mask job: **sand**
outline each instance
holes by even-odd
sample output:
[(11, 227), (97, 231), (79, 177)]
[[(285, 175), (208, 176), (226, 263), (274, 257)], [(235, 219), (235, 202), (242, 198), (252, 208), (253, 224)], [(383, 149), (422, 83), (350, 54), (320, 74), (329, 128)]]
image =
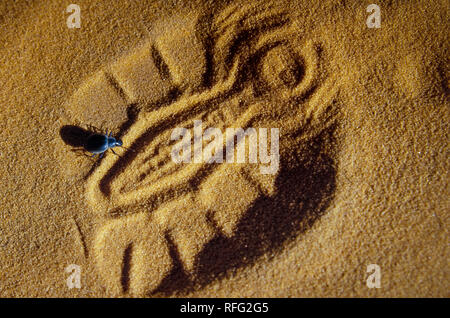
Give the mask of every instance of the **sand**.
[[(449, 221), (448, 156), (449, 90), (448, 35), (449, 1), (391, 1), (381, 4), (381, 28), (368, 28), (366, 7), (372, 2), (332, 1), (291, 1), (172, 2), (164, 1), (76, 1), (81, 9), (81, 28), (69, 29), (66, 23), (68, 1), (3, 1), (0, 5), (0, 125), (0, 201), (0, 297), (449, 297), (448, 237)], [(193, 130), (194, 120), (201, 120), (204, 128), (279, 128), (279, 167), (274, 174), (262, 174), (258, 163), (176, 163), (171, 160), (171, 133), (176, 126)], [(100, 158), (92, 158), (81, 148), (89, 133), (110, 131), (125, 144)], [(67, 266), (78, 265), (81, 272), (81, 288), (69, 288)], [(368, 288), (368, 265), (377, 264), (381, 274), (380, 288)]]

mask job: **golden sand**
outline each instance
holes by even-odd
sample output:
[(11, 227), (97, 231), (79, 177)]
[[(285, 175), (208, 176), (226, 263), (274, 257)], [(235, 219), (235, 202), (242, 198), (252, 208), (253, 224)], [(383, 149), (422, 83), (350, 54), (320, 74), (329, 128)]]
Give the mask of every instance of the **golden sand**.
[[(0, 296), (5, 297), (171, 297), (448, 297), (448, 221), (449, 209), (448, 168), (449, 79), (448, 1), (392, 1), (381, 4), (381, 28), (367, 28), (369, 1), (291, 1), (217, 1), (212, 5), (205, 1), (174, 4), (166, 1), (76, 1), (81, 9), (81, 28), (69, 29), (66, 23), (68, 1), (3, 1), (0, 5), (0, 117), (0, 169), (2, 177), (0, 211)], [(193, 128), (194, 120), (202, 120), (204, 127), (278, 128), (280, 163), (276, 174), (260, 174), (260, 166), (250, 163), (216, 164), (195, 163), (177, 164), (171, 160), (171, 133), (175, 127)], [(82, 151), (83, 139), (97, 129), (121, 138), (126, 148), (117, 148), (118, 157), (109, 150), (102, 159), (92, 159)], [(81, 268), (81, 288), (68, 288), (66, 268), (73, 263)], [(369, 264), (377, 264), (381, 272), (380, 288), (368, 288)]]

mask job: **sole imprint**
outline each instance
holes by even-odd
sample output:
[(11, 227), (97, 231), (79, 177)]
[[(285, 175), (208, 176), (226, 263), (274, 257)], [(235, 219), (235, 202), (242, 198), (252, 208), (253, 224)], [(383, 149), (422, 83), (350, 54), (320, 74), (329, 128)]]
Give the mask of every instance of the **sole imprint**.
[[(108, 124), (119, 130), (128, 121), (127, 110), (131, 106), (139, 108), (139, 113), (122, 137), (123, 143), (134, 151), (125, 151), (121, 157), (107, 155), (89, 177), (86, 186), (86, 198), (93, 211), (105, 220), (93, 244), (94, 259), (108, 289), (115, 294), (147, 295), (155, 291), (174, 269), (174, 259), (170, 252), (173, 245), (185, 273), (195, 280), (199, 256), (216, 237), (233, 238), (246, 214), (263, 198), (269, 198), (278, 196), (277, 175), (261, 175), (254, 164), (176, 164), (171, 159), (170, 134), (175, 127), (192, 127), (194, 119), (201, 119), (205, 128), (251, 127), (280, 128), (280, 160), (292, 153), (291, 146), (311, 138), (331, 125), (329, 110), (336, 99), (338, 88), (334, 77), (320, 78), (318, 44), (305, 39), (285, 11), (273, 7), (252, 5), (232, 5), (208, 20), (195, 14), (178, 15), (155, 24), (146, 43), (101, 70), (85, 82), (66, 105), (69, 118), (98, 126)], [(211, 26), (212, 32), (203, 32), (202, 22)], [(110, 118), (105, 118), (104, 114), (112, 114)]]

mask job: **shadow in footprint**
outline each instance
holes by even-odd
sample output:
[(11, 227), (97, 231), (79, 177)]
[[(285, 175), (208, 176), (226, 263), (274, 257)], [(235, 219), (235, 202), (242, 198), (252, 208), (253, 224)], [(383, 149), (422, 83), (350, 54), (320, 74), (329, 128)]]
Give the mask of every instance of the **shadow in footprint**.
[(253, 263), (264, 254), (276, 252), (287, 243), (311, 227), (314, 222), (325, 210), (329, 206), (335, 191), (335, 179), (336, 173), (332, 158), (323, 152), (325, 145), (330, 145), (333, 129), (330, 129), (309, 142), (307, 147), (298, 152), (297, 164), (292, 168), (281, 167), (280, 174), (276, 180), (277, 194), (274, 198), (263, 197), (257, 200), (253, 206), (240, 221), (234, 236), (230, 238), (219, 235), (208, 243), (197, 258), (194, 276), (191, 280), (187, 279), (189, 275), (183, 272), (182, 267), (178, 266), (163, 281), (156, 292), (165, 295), (171, 295), (178, 293), (189, 292), (197, 286), (205, 286), (214, 280), (230, 271)]

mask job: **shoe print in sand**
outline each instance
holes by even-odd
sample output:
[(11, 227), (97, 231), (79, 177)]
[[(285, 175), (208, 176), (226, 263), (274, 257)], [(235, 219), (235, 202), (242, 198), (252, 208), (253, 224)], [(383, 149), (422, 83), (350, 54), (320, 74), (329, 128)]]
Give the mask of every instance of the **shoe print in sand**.
[[(127, 122), (127, 128), (120, 137), (126, 147), (118, 156), (108, 154), (90, 171), (86, 181), (86, 199), (93, 212), (105, 220), (91, 246), (96, 267), (111, 293), (139, 296), (154, 293), (178, 266), (191, 281), (195, 281), (209, 246), (218, 240), (244, 241), (249, 237), (260, 237), (261, 245), (273, 245), (275, 229), (266, 224), (255, 225), (254, 233), (245, 225), (256, 222), (264, 204), (272, 205), (274, 222), (280, 231), (294, 232), (300, 221), (308, 223), (307, 213), (318, 214), (327, 203), (323, 200), (333, 192), (332, 160), (321, 153), (321, 143), (326, 141), (333, 126), (335, 110), (339, 102), (336, 75), (321, 72), (321, 44), (310, 39), (283, 10), (270, 6), (232, 5), (211, 16), (206, 17), (193, 14), (179, 14), (155, 24), (146, 43), (101, 70), (86, 81), (67, 103), (67, 114), (72, 120), (100, 127), (112, 122), (116, 131)], [(279, 132), (279, 158), (272, 173), (261, 173), (262, 163), (175, 163), (171, 156), (173, 145), (171, 135), (176, 126), (192, 130), (196, 120), (202, 122), (203, 129), (214, 127), (224, 131), (228, 128), (277, 128)], [(283, 214), (276, 215), (277, 207), (281, 210), (298, 209), (298, 220), (283, 219)], [(286, 186), (298, 186), (298, 197), (284, 200)], [(130, 120), (129, 109), (137, 110), (137, 114)], [(211, 142), (203, 139), (203, 147)], [(279, 202), (290, 202), (289, 207)], [(291, 176), (300, 175), (300, 181)]]

